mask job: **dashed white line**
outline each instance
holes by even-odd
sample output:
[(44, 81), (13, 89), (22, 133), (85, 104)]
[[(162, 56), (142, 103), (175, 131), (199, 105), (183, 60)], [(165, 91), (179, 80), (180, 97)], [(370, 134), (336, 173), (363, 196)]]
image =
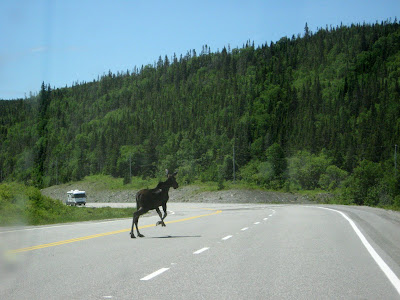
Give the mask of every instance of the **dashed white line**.
[(263, 220), (268, 220), (268, 218), (264, 218)]
[(254, 225), (256, 225), (260, 224), (260, 222), (255, 222)]
[(225, 237), (221, 239), (223, 240), (227, 240), (233, 237), (231, 236), (233, 235), (227, 235), (229, 236), (225, 236)]
[(145, 281), (149, 280), (159, 275), (168, 270), (170, 269), (168, 268), (162, 268), (158, 270), (140, 279), (140, 280)]
[(250, 229), (247, 227), (245, 227), (240, 230), (243, 231)]
[(272, 214), (270, 214), (269, 217), (272, 217)]
[(209, 247), (206, 247), (202, 248), (192, 253), (195, 254), (199, 254), (209, 249)]

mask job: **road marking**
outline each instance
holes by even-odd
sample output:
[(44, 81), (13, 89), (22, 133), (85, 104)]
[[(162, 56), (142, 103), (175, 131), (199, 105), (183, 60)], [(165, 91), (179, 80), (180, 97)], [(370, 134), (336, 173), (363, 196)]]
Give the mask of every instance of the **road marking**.
[(268, 220), (268, 218), (264, 218), (263, 220)]
[(64, 225), (50, 226), (43, 227), (31, 228), (18, 229), (6, 231), (1, 231), (0, 234), (6, 233), (10, 233), (22, 231), (29, 231), (34, 230), (47, 229), (60, 227), (73, 226), (75, 225), (73, 224), (62, 224)]
[(261, 223), (260, 222), (256, 222), (253, 224), (257, 225)]
[(242, 231), (244, 231), (250, 228), (247, 227), (245, 227), (240, 230)]
[[(223, 210), (219, 210), (215, 211), (214, 209), (215, 212), (207, 214), (200, 215), (186, 218), (165, 222), (166, 224), (170, 224), (180, 222), (182, 222), (195, 219), (198, 218), (209, 216), (221, 213), (222, 211)], [(147, 227), (153, 227), (156, 225), (147, 225)], [(127, 230), (130, 231), (130, 229)], [(144, 226), (143, 228), (145, 228)]]
[(192, 253), (195, 254), (199, 254), (209, 249), (209, 247), (205, 247), (203, 248), (198, 250)]
[[(30, 247), (7, 251), (10, 253), (17, 253), (30, 251), (44, 248), (56, 246), (71, 243), (90, 239), (109, 235), (130, 231), (130, 229), (122, 229), (124, 230), (119, 230), (110, 232), (102, 233), (88, 236), (61, 241), (57, 242), (49, 243)], [(151, 226), (146, 226), (149, 227)]]
[(392, 284), (400, 295), (400, 280), (396, 275), (378, 254), (358, 228), (351, 218), (350, 219), (347, 215), (340, 211), (333, 209), (322, 207), (317, 207), (319, 208), (336, 212), (340, 214), (348, 221), (355, 232), (358, 236), (365, 247), (378, 265)]
[(269, 217), (272, 217), (272, 214), (270, 214)]
[[(12, 250), (7, 251), (7, 253), (18, 253), (30, 251), (56, 246), (85, 240), (111, 235), (126, 232), (130, 232), (131, 228), (114, 231), (87, 236), (78, 238), (74, 238), (66, 240), (50, 243), (39, 245), (28, 247)], [(194, 216), (182, 219), (165, 222), (167, 224), (182, 222), (192, 220), (198, 218), (205, 217), (221, 213), (223, 210), (217, 210), (212, 213)], [(157, 226), (154, 224), (147, 225), (141, 226), (138, 228), (141, 229)]]
[(168, 268), (162, 268), (158, 270), (140, 279), (140, 280), (145, 281), (149, 280), (163, 273), (168, 270), (170, 269)]
[(55, 228), (72, 226), (89, 225), (95, 225), (104, 223), (117, 222), (122, 220), (122, 218), (118, 218), (120, 219), (101, 221), (83, 221), (78, 223), (78, 222), (74, 224), (65, 224), (50, 226), (52, 225), (48, 226), (44, 225), (45, 226), (38, 226), (34, 228), (24, 228), (11, 230), (5, 231), (0, 231), (0, 234), (8, 233), (12, 233), (24, 231), (30, 231), (37, 230), (50, 229)]
[[(65, 224), (50, 226), (40, 226), (33, 228), (24, 228), (11, 230), (5, 231), (0, 231), (0, 234), (9, 233), (11, 233), (23, 231), (29, 231), (36, 230), (49, 229), (63, 227), (74, 226), (78, 226), (78, 223), (74, 224)], [(95, 225), (104, 223), (117, 222), (122, 220), (120, 219), (115, 219), (117, 220), (98, 221), (100, 222), (92, 221), (82, 221), (84, 222), (80, 225)]]
[(225, 236), (225, 237), (221, 239), (223, 240), (227, 240), (231, 238), (233, 236), (231, 235), (227, 235), (229, 236)]

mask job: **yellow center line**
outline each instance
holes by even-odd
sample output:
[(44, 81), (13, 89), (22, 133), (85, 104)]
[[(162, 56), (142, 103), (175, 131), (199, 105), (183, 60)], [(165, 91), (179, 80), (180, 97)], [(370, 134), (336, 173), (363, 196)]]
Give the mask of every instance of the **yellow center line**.
[[(7, 251), (7, 253), (18, 253), (30, 251), (44, 248), (57, 246), (70, 243), (101, 237), (116, 234), (130, 231), (130, 227), (129, 229), (125, 229), (108, 232), (104, 233), (96, 234), (78, 238), (74, 238), (66, 240), (50, 243), (23, 248)], [(198, 218), (209, 216), (221, 213), (223, 210), (218, 210), (212, 213), (199, 215), (181, 219), (165, 222), (167, 224), (182, 222), (192, 220)], [(154, 224), (147, 225), (141, 226), (138, 228), (141, 229), (157, 226)]]

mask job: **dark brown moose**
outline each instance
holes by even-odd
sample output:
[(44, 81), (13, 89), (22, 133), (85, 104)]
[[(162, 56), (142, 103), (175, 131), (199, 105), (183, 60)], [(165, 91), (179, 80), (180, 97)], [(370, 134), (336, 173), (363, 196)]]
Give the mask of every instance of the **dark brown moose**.
[[(137, 192), (136, 197), (136, 206), (137, 210), (133, 213), (133, 217), (131, 230), (130, 234), (131, 238), (135, 238), (134, 231), (134, 226), (136, 226), (137, 234), (140, 237), (145, 237), (139, 232), (138, 223), (139, 217), (149, 211), (155, 209), (162, 220), (157, 222), (156, 225), (160, 225), (165, 226), (164, 220), (167, 215), (167, 202), (169, 198), (168, 192), (171, 187), (175, 189), (178, 188), (178, 184), (175, 178), (177, 172), (171, 174), (166, 169), (167, 181), (158, 183), (157, 187), (153, 189), (143, 189)], [(162, 217), (159, 207), (162, 207), (164, 214)]]

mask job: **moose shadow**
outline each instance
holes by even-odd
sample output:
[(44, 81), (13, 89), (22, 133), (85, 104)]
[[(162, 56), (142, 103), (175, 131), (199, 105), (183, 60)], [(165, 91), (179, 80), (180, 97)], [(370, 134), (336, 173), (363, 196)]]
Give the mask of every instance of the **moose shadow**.
[(152, 237), (150, 238), (157, 239), (162, 239), (179, 238), (199, 238), (203, 236), (199, 235), (191, 235), (173, 236), (169, 235), (167, 236)]

